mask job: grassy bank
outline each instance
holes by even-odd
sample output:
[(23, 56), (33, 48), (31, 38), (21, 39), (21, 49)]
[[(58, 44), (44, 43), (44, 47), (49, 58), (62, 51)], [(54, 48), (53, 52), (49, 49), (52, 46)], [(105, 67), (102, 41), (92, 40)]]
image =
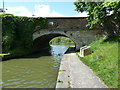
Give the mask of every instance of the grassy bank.
[(0, 54), (1, 58), (2, 57), (5, 55), (9, 55), (9, 53), (7, 54)]
[(11, 51), (8, 53), (4, 53), (0, 54), (0, 57), (2, 57), (3, 61), (6, 60), (14, 58), (17, 58), (22, 57), (26, 55), (32, 54), (32, 50), (27, 50), (20, 48), (16, 48), (16, 49)]
[[(105, 36), (99, 40), (94, 42), (91, 44), (90, 45), (93, 52), (92, 54), (84, 57), (80, 57), (80, 60), (91, 68), (100, 79), (110, 88), (117, 88), (118, 86), (118, 42), (114, 41), (104, 41), (108, 38)], [(79, 54), (79, 52), (76, 53)]]

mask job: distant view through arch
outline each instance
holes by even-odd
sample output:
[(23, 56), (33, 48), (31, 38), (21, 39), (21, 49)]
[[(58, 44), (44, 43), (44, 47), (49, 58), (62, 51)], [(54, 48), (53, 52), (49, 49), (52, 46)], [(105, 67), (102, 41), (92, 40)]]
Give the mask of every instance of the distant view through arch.
[(50, 48), (50, 44), (57, 44), (55, 45), (59, 44), (63, 44), (68, 45), (69, 48), (70, 46), (74, 47), (75, 50), (76, 43), (72, 40), (72, 39), (65, 35), (57, 33), (53, 33), (51, 34), (47, 34), (40, 36), (34, 40), (33, 45), (33, 50), (36, 51), (36, 52), (41, 50), (42, 49), (49, 49)]
[(74, 40), (73, 42), (70, 38), (62, 36), (58, 36), (60, 37), (56, 37), (52, 39), (49, 43), (50, 45), (53, 44), (53, 45), (56, 44), (65, 44), (66, 45), (75, 47), (75, 45)]

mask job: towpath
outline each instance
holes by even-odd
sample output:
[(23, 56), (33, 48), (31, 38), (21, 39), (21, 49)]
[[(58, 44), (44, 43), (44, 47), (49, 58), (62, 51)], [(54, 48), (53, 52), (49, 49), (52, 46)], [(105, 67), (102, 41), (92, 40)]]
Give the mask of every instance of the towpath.
[(57, 89), (62, 88), (107, 88), (107, 87), (93, 72), (90, 68), (81, 62), (75, 52), (70, 53), (64, 54), (63, 58), (62, 58), (60, 67), (57, 80), (56, 88), (59, 88)]

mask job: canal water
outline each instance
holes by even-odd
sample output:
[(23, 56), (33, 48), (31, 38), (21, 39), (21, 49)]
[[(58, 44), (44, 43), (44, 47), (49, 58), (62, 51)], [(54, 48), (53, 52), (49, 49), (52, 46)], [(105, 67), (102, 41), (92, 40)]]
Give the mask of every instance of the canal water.
[(58, 72), (60, 64), (61, 59), (63, 55), (68, 48), (68, 46), (62, 45), (51, 45), (51, 47), (50, 54), (44, 53), (45, 54), (37, 53), (38, 54), (28, 56), (23, 58), (13, 59), (6, 61), (2, 62), (2, 78), (3, 88), (55, 88)]

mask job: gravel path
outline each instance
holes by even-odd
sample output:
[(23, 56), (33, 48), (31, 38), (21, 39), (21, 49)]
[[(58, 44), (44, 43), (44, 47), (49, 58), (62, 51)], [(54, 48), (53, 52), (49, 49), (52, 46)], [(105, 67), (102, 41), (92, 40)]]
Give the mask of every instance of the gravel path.
[(90, 68), (81, 62), (76, 54), (77, 53), (67, 53), (69, 54), (65, 54), (62, 59), (61, 62), (61, 63), (58, 75), (57, 81), (56, 88), (107, 88), (107, 86), (94, 74)]

